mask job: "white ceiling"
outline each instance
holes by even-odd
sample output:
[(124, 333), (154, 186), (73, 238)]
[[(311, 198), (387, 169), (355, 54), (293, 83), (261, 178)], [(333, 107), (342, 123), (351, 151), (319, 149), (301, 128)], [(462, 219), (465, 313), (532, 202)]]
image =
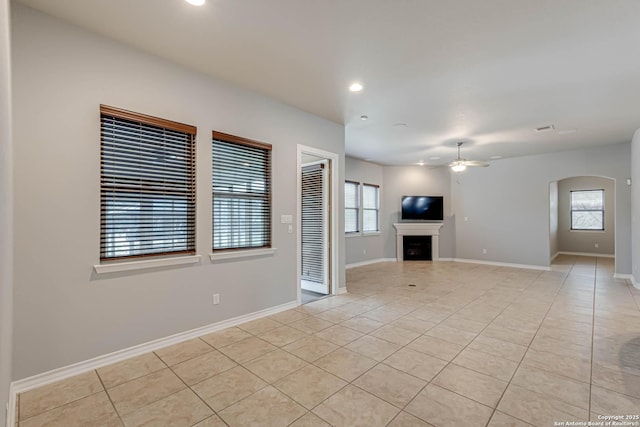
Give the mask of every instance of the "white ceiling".
[[(464, 140), (463, 157), (487, 161), (493, 156), (509, 157), (629, 141), (640, 124), (640, 0), (209, 0), (200, 8), (178, 0), (18, 0), (27, 5), (154, 54), (268, 96), (346, 126), (346, 154), (388, 165), (413, 164), (421, 160), (430, 165), (445, 164), (455, 158), (455, 142)], [(361, 93), (350, 93), (346, 87), (358, 80), (366, 87)], [(533, 128), (554, 123), (555, 131), (537, 134)]]

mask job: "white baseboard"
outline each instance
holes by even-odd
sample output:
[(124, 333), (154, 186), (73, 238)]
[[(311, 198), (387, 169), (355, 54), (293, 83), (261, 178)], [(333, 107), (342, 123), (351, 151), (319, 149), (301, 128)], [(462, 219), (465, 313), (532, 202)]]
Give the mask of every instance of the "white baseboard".
[(377, 259), (374, 259), (355, 263), (349, 264), (346, 265), (345, 268), (348, 269), (377, 263), (384, 262), (395, 262), (398, 260), (395, 258), (381, 258)]
[(165, 347), (250, 321), (298, 307), (297, 300), (284, 304), (226, 320), (162, 338), (73, 364), (12, 382), (10, 388), (10, 420), (15, 420), (15, 401), (17, 394), (108, 365)]
[(560, 251), (556, 253), (552, 259), (559, 255), (568, 255), (577, 256), (594, 257), (609, 258), (613, 258), (616, 256), (613, 254), (598, 254), (594, 253), (574, 252)]
[(337, 295), (348, 293), (347, 288), (345, 287), (339, 287), (337, 290)]
[(550, 263), (552, 263), (554, 259), (560, 255), (560, 252), (556, 252), (550, 259)]
[(517, 268), (538, 270), (547, 271), (551, 271), (551, 268), (548, 266), (544, 266), (523, 264), (509, 263), (489, 261), (468, 259), (454, 258), (453, 261), (456, 262), (468, 263), (488, 265), (506, 267)]
[(441, 257), (437, 260), (439, 261), (446, 262), (454, 262), (455, 260), (455, 258), (443, 257), (445, 258)]
[(631, 274), (623, 274), (615, 273), (613, 277), (619, 279), (621, 279), (628, 280), (633, 287), (637, 289), (640, 289), (640, 282), (636, 281), (633, 275)]

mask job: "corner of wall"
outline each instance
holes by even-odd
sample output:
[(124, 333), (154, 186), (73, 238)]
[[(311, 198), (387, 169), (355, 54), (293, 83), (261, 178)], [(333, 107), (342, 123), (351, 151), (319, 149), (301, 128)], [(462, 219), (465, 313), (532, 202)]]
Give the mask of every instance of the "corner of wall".
[(632, 283), (637, 288), (640, 283), (640, 128), (634, 134), (631, 144), (631, 232), (632, 236), (631, 245), (631, 256), (632, 262), (631, 269)]

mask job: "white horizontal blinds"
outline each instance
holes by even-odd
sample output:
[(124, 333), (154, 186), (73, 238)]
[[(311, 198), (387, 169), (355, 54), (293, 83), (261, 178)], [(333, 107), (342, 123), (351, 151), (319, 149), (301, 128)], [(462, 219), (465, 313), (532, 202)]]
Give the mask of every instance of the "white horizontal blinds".
[(362, 184), (362, 200), (363, 222), (362, 220), (363, 228), (363, 232), (372, 232), (379, 231), (379, 186), (371, 184)]
[(101, 105), (101, 224), (100, 259), (104, 261), (136, 257), (195, 253), (195, 127)]
[(359, 182), (345, 181), (345, 233), (354, 233), (359, 231), (359, 192)]
[(604, 189), (598, 189), (596, 190), (589, 190), (571, 191), (571, 228), (574, 230), (604, 230)]
[(324, 223), (326, 219), (324, 213), (324, 164), (315, 164), (302, 167), (302, 207), (301, 211), (302, 255), (302, 279), (319, 283), (324, 283), (325, 242), (326, 240)]
[(234, 249), (271, 247), (271, 145), (213, 131), (212, 150), (213, 243), (213, 251)]

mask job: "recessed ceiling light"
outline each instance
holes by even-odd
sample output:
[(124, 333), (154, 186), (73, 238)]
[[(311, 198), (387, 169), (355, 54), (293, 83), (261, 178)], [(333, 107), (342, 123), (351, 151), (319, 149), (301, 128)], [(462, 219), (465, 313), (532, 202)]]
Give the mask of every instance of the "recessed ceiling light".
[(364, 121), (368, 120), (368, 116), (366, 115), (362, 115), (361, 114), (360, 119)]
[(196, 6), (200, 6), (204, 5), (206, 0), (184, 0), (187, 2), (192, 5)]
[(362, 90), (363, 89), (363, 85), (357, 82), (355, 82), (349, 86), (349, 90), (353, 92), (358, 92)]
[(437, 156), (433, 156), (428, 159), (433, 160), (439, 160), (442, 158)]
[(504, 156), (494, 155), (496, 156), (491, 156), (490, 159), (500, 159)]

